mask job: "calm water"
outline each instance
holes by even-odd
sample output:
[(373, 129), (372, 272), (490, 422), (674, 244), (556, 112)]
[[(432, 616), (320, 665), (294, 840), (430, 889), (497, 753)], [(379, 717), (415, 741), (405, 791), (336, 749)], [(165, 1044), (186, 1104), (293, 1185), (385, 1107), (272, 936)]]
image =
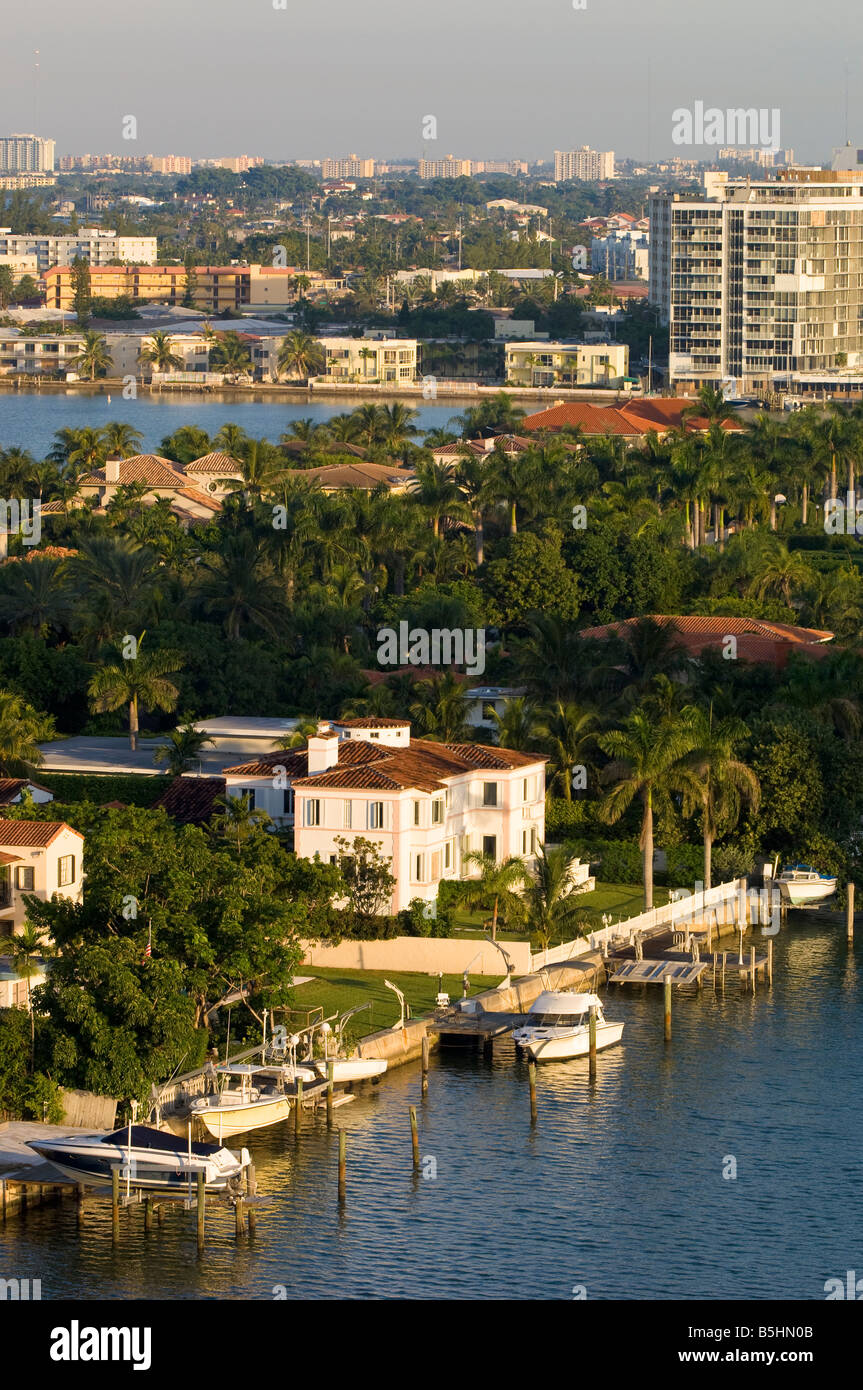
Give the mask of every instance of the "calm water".
[[(61, 428), (97, 428), (110, 421), (122, 420), (138, 428), (144, 436), (143, 451), (157, 451), (162, 439), (184, 425), (199, 426), (214, 436), (225, 422), (237, 423), (250, 435), (276, 441), (295, 419), (310, 418), (319, 422), (368, 402), (371, 398), (350, 397), (311, 402), (303, 400), (288, 403), (267, 398), (262, 400), (232, 399), (177, 394), (159, 398), (143, 396), (135, 400), (123, 400), (120, 392), (113, 392), (110, 404), (107, 395), (75, 392), (0, 392), (0, 448), (15, 446), (26, 447), (37, 458), (44, 457), (52, 446), (54, 433)], [(465, 410), (471, 401), (430, 404), (405, 399), (400, 403), (417, 408), (415, 423), (422, 430), (446, 427), (451, 418)], [(388, 397), (374, 398), (379, 404), (392, 403)]]
[[(197, 1259), (193, 1216), (169, 1211), (162, 1228), (145, 1237), (141, 1210), (121, 1214), (121, 1243), (112, 1251), (109, 1216), (93, 1212), (79, 1235), (72, 1205), (32, 1211), (0, 1232), (1, 1274), (42, 1279), (43, 1298), (272, 1299), (274, 1286), (284, 1284), (289, 1298), (354, 1297), (570, 1299), (575, 1285), (585, 1285), (589, 1299), (824, 1299), (824, 1282), (863, 1265), (863, 1224), (859, 1204), (863, 1117), (859, 1096), (862, 949), (849, 955), (842, 927), (796, 914), (797, 922), (777, 939), (774, 990), (674, 997), (674, 1039), (668, 1050), (662, 1040), (662, 991), (657, 987), (612, 991), (606, 1007), (627, 1022), (624, 1045), (599, 1055), (596, 1089), (588, 1083), (586, 1059), (539, 1068), (539, 1124), (530, 1130), (526, 1069), (509, 1041), (495, 1044), (494, 1060), (453, 1052), (433, 1054), (429, 1099), (421, 1102), (419, 1065), (400, 1068), (355, 1103), (335, 1112), (348, 1134), (348, 1205), (342, 1216), (336, 1205), (337, 1135), (326, 1131), (324, 1118), (308, 1119), (298, 1146), (290, 1123), (251, 1140), (261, 1190), (275, 1199), (259, 1216), (257, 1237), (234, 1244), (230, 1213), (208, 1213), (208, 1247)], [(412, 1177), (407, 1106), (419, 1108), (421, 1154), (436, 1159), (436, 1178)], [(723, 1160), (735, 1156), (737, 1180), (722, 1179)]]

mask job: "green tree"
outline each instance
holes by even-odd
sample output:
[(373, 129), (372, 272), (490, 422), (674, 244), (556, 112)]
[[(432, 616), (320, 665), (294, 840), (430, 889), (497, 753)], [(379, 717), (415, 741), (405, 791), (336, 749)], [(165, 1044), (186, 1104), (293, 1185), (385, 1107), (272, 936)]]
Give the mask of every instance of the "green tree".
[(92, 301), (91, 280), (89, 263), (81, 257), (76, 257), (71, 264), (71, 272), (73, 295), (73, 305), (78, 325), (84, 327), (89, 321), (91, 313)]
[(176, 707), (178, 692), (176, 686), (165, 677), (180, 670), (183, 663), (182, 653), (165, 650), (146, 652), (141, 651), (144, 634), (137, 640), (135, 657), (102, 667), (91, 679), (88, 689), (92, 711), (97, 712), (114, 712), (123, 706), (128, 705), (130, 746), (132, 751), (136, 750), (139, 725), (139, 709), (169, 712)]
[(194, 766), (202, 749), (213, 743), (213, 739), (197, 730), (192, 722), (188, 722), (169, 732), (167, 744), (154, 749), (153, 760), (157, 764), (167, 762), (169, 772), (176, 777)]
[(507, 927), (516, 922), (524, 915), (522, 893), (529, 876), (525, 863), (517, 857), (508, 858), (498, 863), (493, 857), (478, 850), (466, 852), (462, 862), (468, 866), (476, 866), (479, 870), (479, 876), (466, 878), (459, 884), (459, 895), (470, 911), (480, 910), (491, 911), (490, 929), (492, 940), (496, 940), (499, 915), (501, 911)]
[(701, 815), (704, 850), (704, 886), (711, 888), (712, 846), (717, 836), (733, 828), (739, 819), (743, 807), (748, 806), (753, 814), (757, 812), (760, 796), (758, 779), (752, 769), (736, 756), (735, 748), (749, 733), (743, 722), (733, 718), (714, 719), (712, 704), (707, 712), (698, 706), (682, 713), (682, 717), (688, 717), (695, 740), (695, 746), (683, 761), (683, 768), (691, 775), (684, 785), (683, 812), (688, 816), (698, 809)]

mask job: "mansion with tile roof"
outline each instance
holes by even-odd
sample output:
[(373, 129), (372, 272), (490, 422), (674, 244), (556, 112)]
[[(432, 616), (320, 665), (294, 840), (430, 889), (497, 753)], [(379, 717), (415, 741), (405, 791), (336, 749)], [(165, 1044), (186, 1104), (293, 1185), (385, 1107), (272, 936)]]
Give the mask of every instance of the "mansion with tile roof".
[(409, 721), (372, 717), (322, 723), (303, 749), (266, 754), (250, 762), (222, 769), (229, 796), (249, 795), (255, 807), (265, 810), (277, 825), (294, 826), (295, 852), (303, 858), (334, 862), (338, 854), (337, 839), (360, 836), (378, 843), (396, 881), (388, 911), (396, 913), (415, 899), (435, 901), (440, 881), (476, 876), (476, 866), (464, 863), (468, 851), (481, 851), (499, 862), (514, 855), (532, 864), (545, 835), (545, 757), (479, 744), (447, 744), (412, 738)]
[(17, 820), (0, 818), (0, 938), (13, 935), (24, 926), (26, 915), (25, 895), (33, 895), (43, 901), (49, 901), (55, 895), (81, 902), (83, 890), (83, 836), (64, 822), (54, 821)]

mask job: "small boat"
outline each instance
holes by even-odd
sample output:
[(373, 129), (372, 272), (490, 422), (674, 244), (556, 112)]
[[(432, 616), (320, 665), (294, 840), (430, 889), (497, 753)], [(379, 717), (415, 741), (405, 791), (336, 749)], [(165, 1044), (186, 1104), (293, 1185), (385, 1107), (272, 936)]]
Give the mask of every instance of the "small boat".
[(252, 1161), (245, 1148), (239, 1155), (217, 1145), (203, 1144), (143, 1125), (130, 1124), (109, 1134), (70, 1135), (59, 1138), (28, 1141), (31, 1148), (66, 1176), (90, 1186), (111, 1187), (113, 1170), (119, 1170), (121, 1181), (135, 1188), (160, 1189), (180, 1189), (194, 1186), (198, 1173), (203, 1173), (207, 1190), (223, 1190), (239, 1186), (244, 1171)]
[(524, 1049), (535, 1061), (562, 1060), (587, 1055), (589, 1051), (589, 1022), (591, 1006), (596, 1009), (596, 1046), (598, 1051), (618, 1043), (623, 1033), (624, 1023), (606, 1022), (601, 1001), (596, 995), (571, 991), (547, 992), (539, 995), (527, 1016), (525, 1024), (513, 1032), (513, 1038), (517, 1046)]
[(335, 1084), (343, 1084), (378, 1077), (387, 1071), (387, 1059), (353, 1057), (347, 1058), (341, 1056), (315, 1060), (315, 1065), (319, 1079), (328, 1079), (328, 1062), (333, 1061), (333, 1079)]
[(835, 876), (820, 873), (807, 864), (787, 865), (775, 881), (779, 887), (782, 900), (791, 906), (807, 906), (819, 903), (830, 897), (836, 892), (837, 880)]
[(218, 1140), (276, 1124), (289, 1117), (293, 1100), (284, 1090), (285, 1081), (314, 1081), (318, 1079), (315, 1071), (310, 1067), (291, 1065), (261, 1065), (243, 1064), (223, 1064), (214, 1069), (224, 1082), (215, 1094), (196, 1098), (191, 1104), (191, 1113), (200, 1119), (211, 1135)]

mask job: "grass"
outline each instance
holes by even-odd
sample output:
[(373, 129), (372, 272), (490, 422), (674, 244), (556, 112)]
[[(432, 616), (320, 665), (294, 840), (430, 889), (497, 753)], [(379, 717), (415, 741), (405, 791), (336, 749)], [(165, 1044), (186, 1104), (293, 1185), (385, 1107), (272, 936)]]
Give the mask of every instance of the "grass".
[[(593, 892), (579, 895), (578, 904), (580, 912), (588, 922), (591, 930), (602, 928), (602, 914), (610, 914), (614, 923), (620, 920), (640, 914), (643, 910), (643, 891), (640, 885), (599, 882)], [(486, 933), (483, 922), (488, 920), (490, 914), (459, 909), (453, 913), (454, 928), (453, 935), (465, 939), (482, 939)], [(526, 932), (510, 932), (498, 929), (498, 938), (501, 942), (529, 940)], [(654, 887), (654, 905), (661, 906), (668, 901), (668, 890), (664, 887)], [(540, 950), (538, 941), (533, 941), (534, 950)], [(550, 944), (556, 944), (560, 938), (555, 937)]]
[[(438, 976), (423, 973), (350, 970), (304, 966), (298, 970), (301, 975), (310, 974), (315, 978), (306, 984), (295, 987), (292, 993), (295, 1011), (304, 1011), (323, 1006), (324, 1017), (343, 1012), (357, 1004), (370, 1003), (371, 1008), (356, 1016), (348, 1026), (357, 1038), (391, 1026), (399, 1020), (399, 1004), (395, 994), (383, 985), (384, 978), (390, 979), (404, 994), (414, 1017), (433, 1011), (438, 988)], [(501, 975), (492, 977), (470, 976), (469, 994), (475, 994), (498, 985)], [(462, 997), (462, 975), (444, 975), (442, 988), (454, 999)], [(298, 1027), (304, 1020), (295, 1012), (294, 1022)]]

